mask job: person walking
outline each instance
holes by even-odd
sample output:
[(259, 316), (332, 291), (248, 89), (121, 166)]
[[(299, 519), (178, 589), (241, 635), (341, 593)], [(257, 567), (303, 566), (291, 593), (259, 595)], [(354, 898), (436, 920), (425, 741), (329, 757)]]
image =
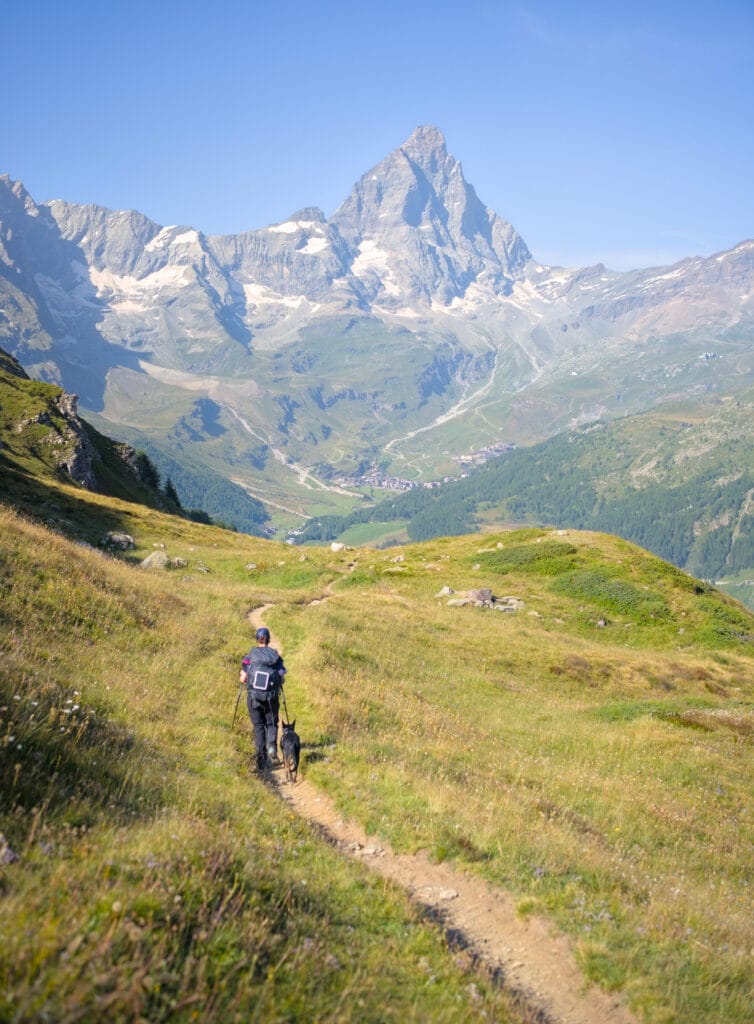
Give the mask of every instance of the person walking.
[(270, 647), (270, 631), (264, 626), (256, 630), (255, 638), (257, 643), (243, 660), (239, 680), (247, 688), (247, 707), (253, 730), (256, 753), (256, 768), (260, 771), (278, 762), (277, 742), (279, 707), (279, 697), (286, 671), (282, 658), (275, 648)]

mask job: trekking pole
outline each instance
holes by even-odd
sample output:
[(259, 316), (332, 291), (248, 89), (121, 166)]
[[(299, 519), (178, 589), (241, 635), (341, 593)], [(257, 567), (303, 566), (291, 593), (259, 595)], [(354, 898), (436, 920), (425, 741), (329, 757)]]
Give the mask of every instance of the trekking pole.
[(240, 702), (241, 694), (242, 693), (244, 684), (242, 682), (239, 686), (239, 689), (232, 721), (231, 729), (233, 729), (236, 718), (238, 707)]

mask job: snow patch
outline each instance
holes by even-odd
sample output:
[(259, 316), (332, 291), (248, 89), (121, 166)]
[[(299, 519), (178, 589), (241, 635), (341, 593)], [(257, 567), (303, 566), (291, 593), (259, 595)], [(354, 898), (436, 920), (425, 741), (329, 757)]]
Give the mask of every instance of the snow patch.
[(252, 306), (265, 305), (280, 305), (292, 309), (298, 309), (305, 304), (312, 312), (316, 312), (320, 307), (319, 303), (310, 303), (304, 295), (294, 296), (284, 296), (263, 285), (252, 283), (242, 285), (247, 304)]
[(292, 234), (300, 230), (309, 230), (320, 227), (319, 223), (315, 221), (305, 221), (287, 221), (280, 224), (268, 226), (267, 231), (273, 233)]
[(119, 302), (111, 303), (110, 310), (117, 314), (129, 315), (130, 314), (140, 314), (148, 311), (149, 307), (144, 303), (131, 298)]
[(199, 244), (199, 236), (197, 231), (193, 229), (176, 236), (170, 243), (171, 246), (186, 244)]
[(163, 227), (159, 232), (144, 248), (144, 252), (151, 252), (163, 247), (167, 244), (169, 244), (170, 235), (175, 226)]
[(390, 257), (386, 251), (380, 248), (377, 241), (373, 239), (364, 239), (359, 246), (359, 252), (352, 265), (351, 270), (354, 276), (362, 277), (371, 272), (388, 271)]
[(89, 277), (98, 294), (106, 292), (118, 293), (129, 296), (134, 296), (147, 292), (159, 290), (165, 287), (181, 288), (190, 284), (193, 277), (191, 268), (167, 266), (143, 278), (139, 279), (129, 276), (119, 276), (106, 269), (98, 270), (93, 267), (89, 267)]
[(328, 247), (329, 243), (328, 239), (320, 236), (313, 236), (308, 241), (306, 246), (297, 251), (303, 254), (310, 255), (318, 254)]

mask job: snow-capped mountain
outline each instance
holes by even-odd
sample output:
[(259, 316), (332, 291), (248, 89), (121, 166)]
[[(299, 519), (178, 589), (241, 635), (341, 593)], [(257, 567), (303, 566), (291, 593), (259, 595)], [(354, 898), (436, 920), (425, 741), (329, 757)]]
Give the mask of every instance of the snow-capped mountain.
[[(604, 267), (556, 269), (538, 264), (516, 229), (481, 202), (437, 128), (422, 127), (362, 177), (330, 219), (314, 206), (299, 210), (281, 223), (228, 236), (207, 236), (191, 226), (161, 226), (138, 213), (53, 201), (38, 204), (19, 183), (0, 177), (0, 345), (12, 351), (33, 375), (54, 380), (81, 396), (82, 405), (126, 426), (177, 442), (184, 420), (205, 440), (209, 460), (249, 482), (248, 461), (306, 481), (314, 464), (322, 476), (379, 462), (420, 476), (450, 464), (451, 456), (500, 440), (520, 443), (552, 434), (570, 424), (648, 407), (666, 398), (752, 383), (754, 241), (707, 258), (693, 257), (672, 266), (616, 274)], [(198, 429), (190, 411), (199, 400), (214, 402), (225, 440)]]

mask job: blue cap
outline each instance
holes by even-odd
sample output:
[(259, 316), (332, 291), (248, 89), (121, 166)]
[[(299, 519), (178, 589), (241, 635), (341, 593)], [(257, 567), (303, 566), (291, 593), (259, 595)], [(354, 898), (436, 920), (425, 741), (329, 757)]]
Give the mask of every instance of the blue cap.
[(260, 627), (256, 632), (255, 636), (257, 641), (269, 642), (271, 637), (270, 631), (265, 627)]

